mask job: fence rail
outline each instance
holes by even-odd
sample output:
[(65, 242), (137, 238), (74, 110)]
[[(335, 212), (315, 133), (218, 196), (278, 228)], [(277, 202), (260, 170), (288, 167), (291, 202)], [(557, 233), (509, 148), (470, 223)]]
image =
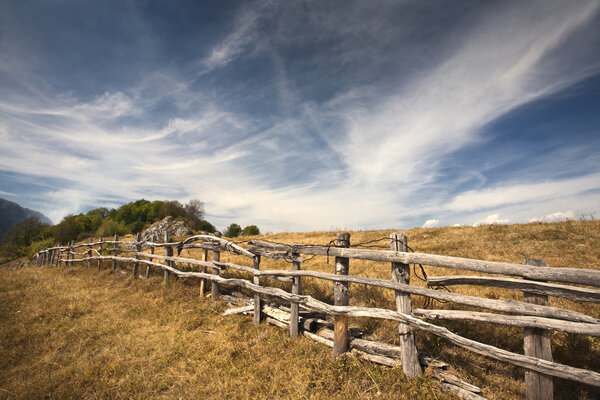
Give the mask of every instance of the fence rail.
[[(36, 253), (37, 265), (69, 265), (86, 262), (89, 269), (92, 261), (110, 261), (114, 270), (120, 265), (131, 264), (134, 278), (139, 276), (138, 266), (147, 265), (145, 278), (149, 278), (150, 268), (162, 269), (166, 283), (170, 276), (201, 279), (202, 292), (206, 281), (211, 283), (212, 300), (218, 299), (221, 285), (244, 288), (253, 292), (253, 312), (256, 323), (260, 323), (265, 311), (261, 296), (274, 297), (289, 303), (289, 327), (291, 336), (296, 337), (300, 330), (299, 306), (334, 317), (332, 337), (319, 339), (331, 342), (335, 357), (350, 350), (351, 343), (358, 343), (349, 335), (348, 317), (367, 317), (398, 321), (400, 344), (398, 353), (404, 373), (411, 378), (421, 374), (420, 362), (414, 339), (414, 330), (422, 330), (446, 339), (454, 344), (479, 354), (525, 368), (527, 398), (551, 398), (553, 376), (600, 387), (600, 373), (553, 362), (550, 346), (549, 330), (600, 337), (600, 321), (594, 317), (574, 311), (547, 305), (547, 295), (578, 301), (600, 303), (600, 290), (563, 284), (568, 283), (600, 287), (600, 271), (572, 268), (549, 268), (539, 260), (526, 260), (526, 265), (408, 252), (405, 233), (395, 233), (390, 236), (390, 250), (378, 250), (350, 248), (350, 234), (340, 233), (334, 246), (321, 246), (277, 243), (255, 240), (248, 242), (248, 249), (218, 236), (197, 235), (172, 243), (167, 235), (162, 243), (142, 241), (139, 234), (135, 241), (102, 240), (49, 248)], [(428, 285), (475, 285), (517, 290), (524, 293), (524, 301), (488, 299), (410, 285), (409, 263), (485, 273), (518, 276), (524, 279), (483, 276), (443, 276), (426, 278)], [(458, 335), (427, 320), (452, 320), (477, 322), (525, 328), (524, 355), (511, 352)], [(349, 300), (350, 283), (372, 286), (391, 290), (395, 293), (397, 310), (351, 306)], [(392, 272), (389, 280), (349, 275), (350, 259), (357, 259), (391, 263)], [(412, 309), (410, 294), (512, 315), (476, 311)], [(302, 277), (333, 281), (334, 304), (328, 304), (302, 292)], [(303, 255), (335, 257), (335, 274), (302, 269)], [(261, 257), (290, 262), (293, 269), (260, 270)], [(220, 261), (221, 252), (227, 252), (251, 260), (251, 266)], [(291, 292), (261, 283), (261, 276), (292, 284)], [(203, 260), (180, 256), (182, 249), (204, 249)], [(249, 274), (249, 279), (220, 276), (227, 268)], [(198, 267), (199, 271), (182, 271), (176, 267), (176, 262)], [(164, 255), (155, 254), (155, 248), (164, 248)], [(213, 252), (212, 261), (208, 261), (208, 250)]]

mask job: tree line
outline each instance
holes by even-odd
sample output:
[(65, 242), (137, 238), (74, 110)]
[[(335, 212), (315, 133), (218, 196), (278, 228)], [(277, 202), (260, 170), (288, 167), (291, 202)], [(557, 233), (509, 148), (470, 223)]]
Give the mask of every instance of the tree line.
[[(216, 232), (214, 225), (204, 219), (205, 211), (203, 202), (197, 199), (190, 200), (186, 205), (174, 200), (162, 200), (150, 201), (143, 199), (122, 205), (114, 210), (103, 207), (91, 210), (86, 213), (70, 214), (64, 217), (61, 222), (53, 226), (43, 222), (37, 217), (30, 217), (12, 226), (0, 243), (0, 258), (6, 260), (34, 254), (43, 248), (50, 247), (57, 243), (65, 244), (72, 240), (78, 241), (94, 236), (110, 237), (116, 234), (122, 235), (140, 232), (153, 223), (168, 216), (185, 223), (192, 231), (212, 233)], [(237, 223), (232, 223), (223, 234), (228, 237), (236, 237), (240, 235), (259, 235), (260, 231), (256, 225), (247, 226), (242, 229)]]

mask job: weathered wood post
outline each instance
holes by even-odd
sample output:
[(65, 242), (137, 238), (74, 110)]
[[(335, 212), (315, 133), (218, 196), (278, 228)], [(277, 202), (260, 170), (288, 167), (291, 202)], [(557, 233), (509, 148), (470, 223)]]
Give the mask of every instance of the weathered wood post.
[(51, 250), (50, 257), (49, 265), (54, 265), (55, 261), (55, 250)]
[[(201, 279), (200, 282), (200, 297), (202, 297), (204, 296), (205, 288), (205, 279)], [(207, 249), (203, 249), (202, 261), (208, 261), (208, 251)], [(205, 273), (206, 273), (206, 266), (202, 266), (202, 267), (201, 271)]]
[[(170, 246), (166, 246), (165, 248), (164, 255), (170, 258), (173, 254), (173, 250)], [(163, 279), (164, 283), (167, 284), (169, 280), (170, 275), (170, 271), (166, 269), (164, 270)], [(170, 235), (169, 235), (168, 231), (166, 231), (164, 237), (164, 243), (169, 243), (170, 239)], [(171, 264), (169, 260), (165, 260), (165, 265), (170, 266), (171, 266)]]
[(74, 249), (75, 244), (75, 240), (71, 240), (71, 243), (69, 251), (69, 260), (70, 258), (69, 265), (72, 266), (73, 266), (73, 261), (75, 258), (75, 247)]
[[(137, 253), (141, 252), (142, 248), (141, 247), (141, 232), (138, 232), (136, 236), (136, 245), (135, 249), (136, 249), (135, 259), (139, 261), (140, 257)], [(138, 262), (134, 262), (133, 271), (133, 279), (137, 278), (138, 274), (139, 263)]]
[[(403, 371), (407, 377), (412, 378), (419, 376), (422, 372), (418, 358), (418, 352), (415, 345), (413, 329), (407, 324), (399, 323), (398, 327), (399, 331), (401, 352), (401, 361)], [(391, 267), (392, 281), (406, 284), (410, 284), (410, 265), (406, 264), (392, 262)], [(408, 250), (406, 233), (402, 232), (390, 233), (390, 250), (405, 252)], [(410, 295), (399, 291), (395, 291), (395, 296), (398, 313), (412, 314), (412, 307)]]
[[(102, 257), (103, 255), (103, 238), (104, 237), (100, 236), (99, 243), (99, 247), (98, 251), (99, 257)], [(101, 270), (102, 260), (100, 259), (98, 259), (98, 263), (97, 267), (99, 272)]]
[(92, 247), (91, 243), (93, 243), (93, 237), (90, 237), (89, 240), (87, 255), (87, 265), (88, 269), (91, 268)]
[[(262, 312), (261, 301), (259, 293), (254, 293), (254, 324), (260, 324), (261, 320)], [(253, 266), (255, 270), (260, 270), (260, 255), (255, 255), (253, 259)], [(255, 275), (253, 278), (253, 283), (256, 285), (260, 285), (260, 277)]]
[[(215, 281), (211, 281), (211, 301), (217, 301), (218, 298), (220, 294), (219, 285)], [(220, 251), (218, 250), (213, 250), (213, 253), (212, 258), (213, 262), (219, 262), (220, 260)], [(219, 270), (220, 269), (215, 266), (213, 266), (212, 270), (212, 274), (218, 276), (219, 274)], [(216, 232), (213, 234), (217, 237), (221, 237), (221, 233), (220, 232)]]
[[(118, 246), (119, 236), (118, 234), (115, 234), (114, 239), (115, 243), (114, 244), (113, 251), (113, 255), (114, 257), (118, 257), (119, 253), (118, 252), (119, 244)], [(113, 272), (115, 272), (117, 268), (117, 260), (113, 258), (113, 262), (112, 266)]]
[[(550, 331), (537, 328), (524, 328), (524, 349), (525, 355), (534, 357), (549, 361), (553, 361), (551, 345)], [(526, 394), (527, 400), (553, 400), (553, 380), (551, 376), (545, 375), (525, 368)], [(548, 296), (524, 292), (523, 294), (525, 303), (540, 305), (548, 305)], [(545, 267), (546, 263), (543, 260), (527, 258), (524, 263), (528, 268)]]
[(62, 256), (62, 247), (63, 246), (59, 247), (56, 262), (56, 266), (59, 267), (60, 265), (61, 260)]
[(74, 256), (73, 251), (74, 253), (73, 245), (74, 241), (72, 240), (70, 240), (67, 245), (66, 255), (65, 262), (65, 266), (67, 267), (71, 265), (72, 265), (71, 260)]
[[(290, 306), (290, 337), (295, 339), (298, 335), (299, 315), (299, 304), (296, 302), (292, 302)], [(301, 277), (296, 275), (293, 279), (292, 290), (292, 294), (301, 295)], [(297, 261), (299, 254), (297, 253), (292, 253), (293, 260), (292, 265), (294, 271), (297, 271), (301, 269), (300, 261)]]
[[(151, 267), (148, 263), (145, 276), (146, 281), (147, 279), (148, 281), (150, 274), (150, 269)], [(154, 244), (153, 246), (152, 244), (150, 248), (151, 254), (154, 254), (155, 250)], [(152, 262), (153, 258), (152, 257), (148, 260), (151, 262)], [(155, 240), (155, 238), (153, 238), (153, 243)]]
[[(337, 357), (348, 351), (349, 345), (348, 315), (334, 315), (334, 337), (333, 356)], [(349, 306), (349, 283), (334, 281), (333, 285), (334, 293), (334, 306)], [(348, 275), (349, 269), (349, 259), (344, 257), (335, 257), (335, 274), (344, 275)], [(346, 232), (341, 232), (337, 234), (336, 247), (346, 248), (350, 247), (350, 234)]]

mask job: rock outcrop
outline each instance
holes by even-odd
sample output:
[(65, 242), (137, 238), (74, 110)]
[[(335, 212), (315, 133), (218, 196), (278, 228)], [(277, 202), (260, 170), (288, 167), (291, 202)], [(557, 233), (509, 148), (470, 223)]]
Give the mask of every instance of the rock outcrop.
[(165, 232), (169, 233), (170, 237), (191, 235), (193, 232), (185, 226), (183, 222), (175, 221), (172, 216), (168, 216), (163, 219), (154, 223), (142, 232), (142, 240), (148, 241), (161, 242), (164, 240)]

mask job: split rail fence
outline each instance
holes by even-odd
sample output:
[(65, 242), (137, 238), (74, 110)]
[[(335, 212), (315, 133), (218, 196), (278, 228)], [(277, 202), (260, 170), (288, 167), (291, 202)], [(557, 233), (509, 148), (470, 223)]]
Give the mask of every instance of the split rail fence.
[[(105, 240), (94, 242), (91, 237), (88, 243), (48, 248), (36, 254), (37, 265), (68, 265), (79, 262), (101, 269), (102, 261), (110, 261), (115, 271), (118, 264), (132, 264), (132, 275), (138, 278), (140, 265), (146, 265), (145, 278), (149, 277), (151, 267), (164, 271), (164, 281), (168, 282), (171, 276), (199, 278), (202, 293), (206, 282), (211, 282), (211, 297), (218, 300), (221, 286), (231, 286), (245, 288), (253, 293), (253, 305), (244, 307), (249, 311), (253, 308), (254, 321), (259, 324), (265, 315), (264, 299), (273, 297), (289, 304), (289, 333), (295, 338), (306, 326), (299, 314), (300, 308), (334, 316), (333, 331), (320, 340), (332, 345), (335, 358), (353, 348), (367, 357), (386, 361), (386, 354), (400, 359), (403, 371), (409, 377), (416, 377), (422, 373), (419, 355), (415, 345), (414, 332), (420, 330), (439, 336), (458, 346), (487, 357), (525, 368), (526, 392), (528, 399), (551, 399), (553, 390), (552, 376), (600, 387), (600, 373), (553, 362), (549, 336), (552, 330), (600, 337), (600, 321), (589, 315), (548, 305), (548, 295), (583, 302), (600, 303), (600, 291), (589, 287), (600, 287), (600, 271), (574, 268), (550, 268), (541, 260), (527, 259), (523, 265), (408, 252), (406, 234), (397, 232), (390, 236), (390, 250), (350, 248), (350, 233), (339, 233), (333, 246), (323, 246), (276, 243), (258, 240), (249, 240), (247, 249), (218, 235), (198, 235), (173, 243), (166, 235), (164, 243), (143, 241), (139, 233), (135, 241)], [(524, 328), (524, 354), (515, 353), (457, 335), (444, 327), (433, 324), (427, 320), (453, 320), (482, 322)], [(523, 301), (489, 299), (410, 285), (410, 263), (503, 276), (440, 276), (427, 278), (428, 286), (475, 285), (523, 291)], [(397, 321), (400, 347), (380, 343), (374, 347), (368, 341), (352, 338), (348, 324), (349, 317), (369, 317)], [(396, 310), (349, 305), (350, 283), (368, 285), (391, 290), (395, 292)], [(390, 280), (349, 275), (351, 258), (389, 263), (391, 267)], [(302, 276), (333, 281), (334, 304), (328, 304), (302, 292)], [(489, 311), (412, 309), (411, 294)], [(335, 274), (302, 269), (303, 255), (335, 257)], [(261, 257), (285, 261), (292, 269), (260, 270)], [(261, 284), (260, 276), (292, 283), (291, 291)], [(221, 252), (228, 252), (248, 259), (250, 266), (221, 261)], [(203, 260), (180, 257), (181, 249), (203, 248)], [(247, 272), (250, 279), (222, 277), (220, 272), (228, 269)], [(199, 267), (199, 272), (187, 272), (176, 268), (176, 263)], [(164, 248), (164, 255), (154, 254), (157, 248)], [(133, 257), (122, 257), (119, 253), (131, 253)], [(208, 260), (209, 250), (213, 258)]]

